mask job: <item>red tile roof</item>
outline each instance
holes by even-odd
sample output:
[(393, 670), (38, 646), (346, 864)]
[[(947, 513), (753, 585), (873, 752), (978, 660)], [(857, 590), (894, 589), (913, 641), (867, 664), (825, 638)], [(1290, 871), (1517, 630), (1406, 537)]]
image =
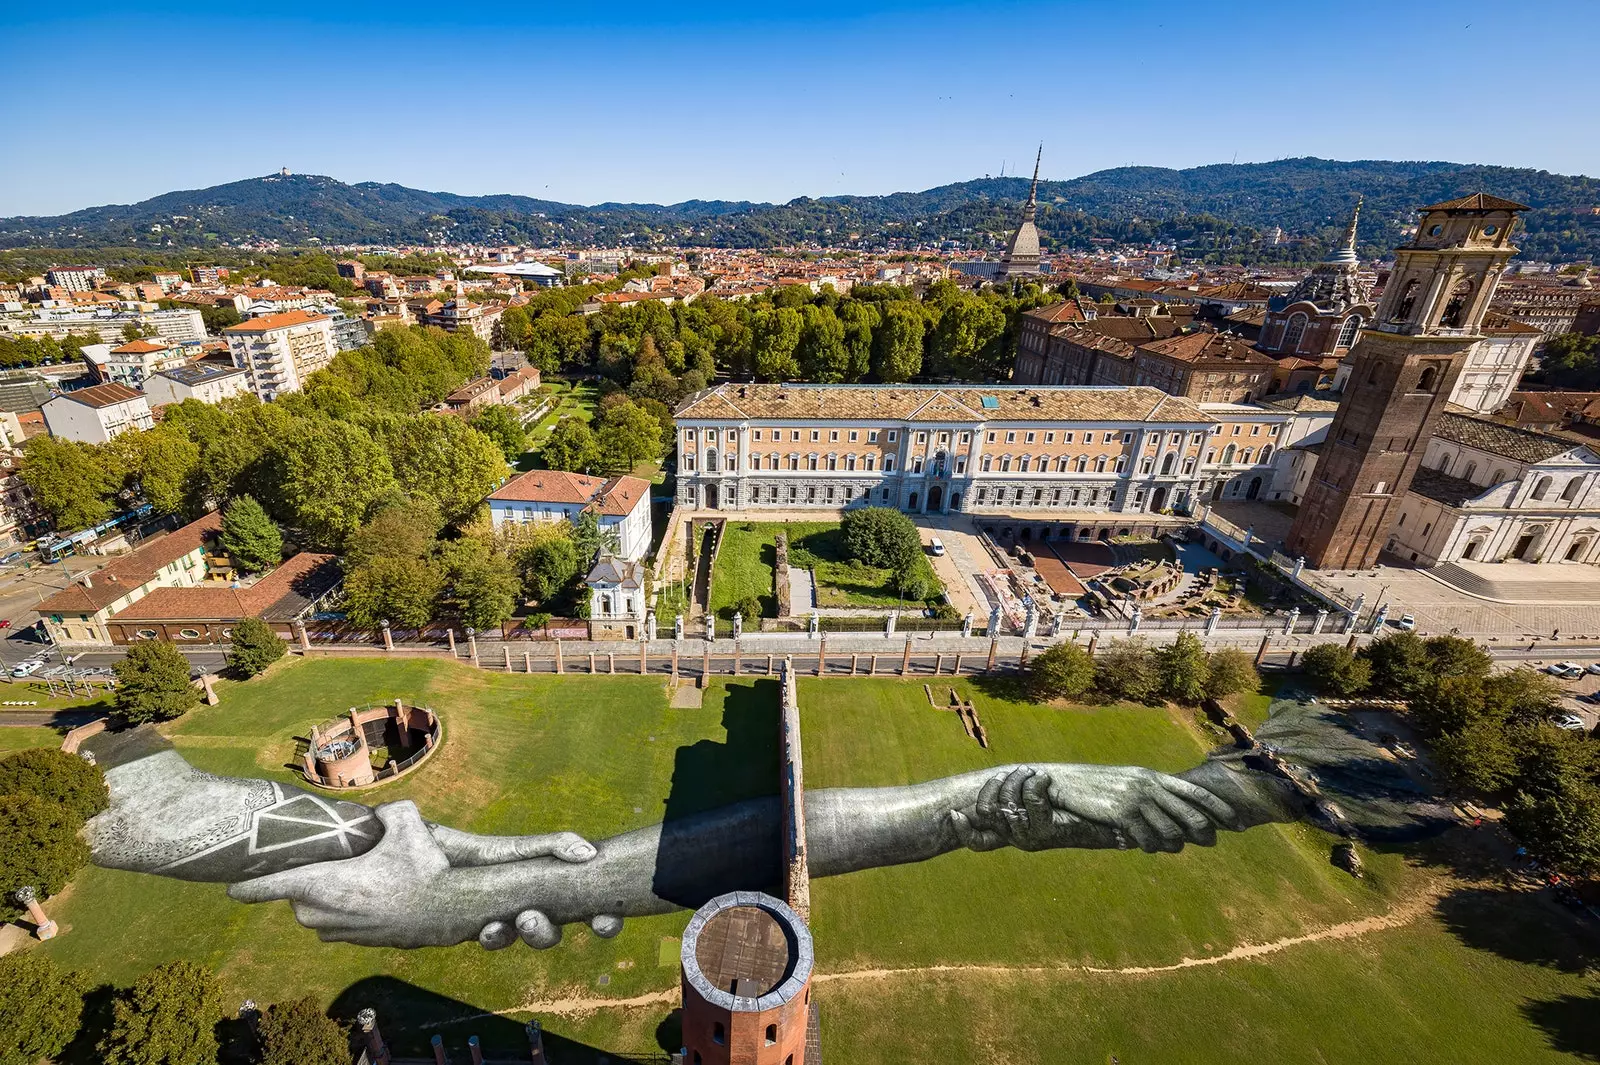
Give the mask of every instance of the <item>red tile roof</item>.
[(139, 339), (124, 344), (111, 350), (114, 354), (138, 354), (158, 352), (167, 350), (171, 345), (164, 343), (158, 343), (143, 339)]
[(513, 478), (489, 496), (490, 501), (554, 503), (567, 505), (598, 504), (601, 514), (619, 516), (629, 514), (640, 499), (648, 496), (649, 483), (641, 478), (624, 476), (608, 479), (560, 471), (541, 470), (526, 472)]
[(255, 334), (320, 321), (327, 320), (326, 316), (303, 310), (292, 310), (276, 314), (261, 316), (242, 323), (224, 328), (223, 333), (233, 335)]
[(221, 514), (213, 512), (124, 556), (119, 557), (101, 569), (88, 575), (90, 586), (85, 586), (81, 579), (44, 600), (38, 607), (39, 613), (95, 613), (155, 578), (161, 569), (200, 548), (221, 530)]
[(337, 572), (337, 560), (335, 555), (304, 552), (292, 557), (253, 585), (237, 588), (221, 585), (157, 588), (112, 617), (119, 621), (237, 620), (245, 617), (270, 615), (276, 605), (287, 600), (298, 606), (333, 585)]

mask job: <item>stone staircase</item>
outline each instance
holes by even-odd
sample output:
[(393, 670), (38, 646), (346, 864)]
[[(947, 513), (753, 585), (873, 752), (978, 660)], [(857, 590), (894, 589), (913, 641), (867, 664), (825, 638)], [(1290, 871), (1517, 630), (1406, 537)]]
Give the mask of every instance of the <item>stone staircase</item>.
[[(1445, 563), (1426, 571), (1434, 578), (1466, 593), (1504, 602), (1557, 603), (1600, 602), (1600, 582), (1587, 580), (1538, 579), (1493, 580), (1454, 563)], [(1539, 566), (1538, 569), (1554, 569), (1559, 573), (1560, 567)]]

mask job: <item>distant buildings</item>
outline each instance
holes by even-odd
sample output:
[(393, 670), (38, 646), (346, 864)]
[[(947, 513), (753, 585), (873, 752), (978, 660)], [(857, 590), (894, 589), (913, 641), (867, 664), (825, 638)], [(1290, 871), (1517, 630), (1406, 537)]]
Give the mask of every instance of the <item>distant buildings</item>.
[(152, 428), (153, 422), (146, 395), (121, 384), (106, 383), (55, 396), (43, 404), (41, 408), (51, 435), (66, 439), (95, 444), (105, 443), (126, 431)]
[(251, 319), (223, 330), (234, 365), (248, 371), (251, 390), (265, 401), (281, 394), (300, 390), (306, 377), (329, 364), (337, 353), (330, 319), (326, 316), (300, 310)]
[(200, 343), (208, 338), (200, 310), (182, 309), (143, 311), (90, 311), (45, 309), (29, 315), (10, 315), (0, 318), (0, 332), (29, 336), (62, 338), (72, 336), (98, 335), (102, 341), (121, 343), (125, 329), (130, 325), (141, 330), (153, 330), (159, 338), (176, 343)]
[(182, 346), (168, 341), (139, 339), (113, 347), (109, 350), (103, 371), (107, 380), (135, 389), (141, 389), (149, 378), (156, 373), (184, 365), (190, 357)]
[(103, 268), (96, 266), (56, 266), (48, 269), (45, 276), (46, 282), (49, 286), (64, 289), (69, 292), (85, 292), (93, 290), (98, 283), (107, 279), (107, 274)]

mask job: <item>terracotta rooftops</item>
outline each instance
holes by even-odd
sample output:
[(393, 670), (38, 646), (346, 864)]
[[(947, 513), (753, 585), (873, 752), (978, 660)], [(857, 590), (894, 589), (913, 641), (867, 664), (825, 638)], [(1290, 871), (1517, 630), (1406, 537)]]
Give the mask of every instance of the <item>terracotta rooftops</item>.
[(274, 314), (261, 316), (223, 329), (223, 334), (236, 335), (256, 334), (326, 320), (326, 316), (305, 310), (292, 310)]
[(638, 477), (622, 476), (609, 479), (560, 471), (538, 470), (522, 473), (508, 481), (488, 497), (490, 501), (513, 502), (534, 502), (564, 505), (596, 505), (602, 515), (623, 516), (629, 514), (642, 498), (648, 497), (650, 483)]
[(1085, 320), (1085, 316), (1075, 300), (1064, 300), (1063, 301), (1024, 312), (1028, 317), (1051, 323), (1080, 322)]
[(112, 382), (93, 386), (62, 394), (57, 398), (68, 399), (98, 409), (133, 400), (143, 398), (143, 393), (121, 384)]
[(116, 621), (234, 620), (255, 616), (268, 620), (290, 620), (306, 606), (337, 584), (340, 573), (336, 555), (303, 552), (294, 556), (252, 585), (237, 588), (219, 583), (199, 586), (157, 588), (113, 616)]
[(139, 339), (128, 342), (112, 349), (112, 354), (143, 354), (159, 352), (168, 350), (172, 345), (166, 343), (156, 342), (144, 339)]
[(1491, 211), (1495, 210), (1528, 211), (1531, 207), (1510, 200), (1483, 193), (1478, 193), (1424, 207), (1422, 211)]
[(1453, 442), (1525, 463), (1538, 463), (1570, 451), (1581, 445), (1551, 436), (1456, 413), (1448, 410), (1440, 416), (1434, 435)]
[(1207, 331), (1194, 331), (1139, 345), (1142, 350), (1159, 354), (1181, 361), (1194, 363), (1220, 361), (1240, 362), (1270, 365), (1275, 361), (1257, 350), (1241, 338), (1227, 334)]
[(155, 578), (161, 569), (198, 549), (220, 532), (222, 521), (220, 513), (212, 512), (113, 561), (101, 569), (87, 575), (90, 584), (84, 585), (82, 577), (44, 600), (39, 606), (39, 613), (95, 613)]
[(1193, 401), (1149, 387), (1000, 386), (725, 384), (688, 396), (676, 411), (676, 417), (721, 420), (826, 420), (843, 419), (923, 421), (1044, 421), (1206, 423), (1212, 421)]

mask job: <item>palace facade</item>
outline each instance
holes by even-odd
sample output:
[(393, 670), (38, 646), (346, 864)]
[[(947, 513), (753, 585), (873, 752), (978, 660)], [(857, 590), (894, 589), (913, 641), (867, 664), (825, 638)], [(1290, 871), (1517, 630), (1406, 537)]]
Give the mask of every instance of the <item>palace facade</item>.
[(968, 513), (1035, 517), (1060, 522), (1082, 518), (1082, 536), (1103, 516), (1129, 514), (1184, 516), (1203, 499), (1263, 497), (1272, 479), (1273, 452), (1292, 412), (1240, 404), (1205, 404), (1147, 387), (1078, 387), (726, 384), (687, 397), (676, 413), (680, 504), (695, 509), (737, 511), (889, 506), (913, 513)]

